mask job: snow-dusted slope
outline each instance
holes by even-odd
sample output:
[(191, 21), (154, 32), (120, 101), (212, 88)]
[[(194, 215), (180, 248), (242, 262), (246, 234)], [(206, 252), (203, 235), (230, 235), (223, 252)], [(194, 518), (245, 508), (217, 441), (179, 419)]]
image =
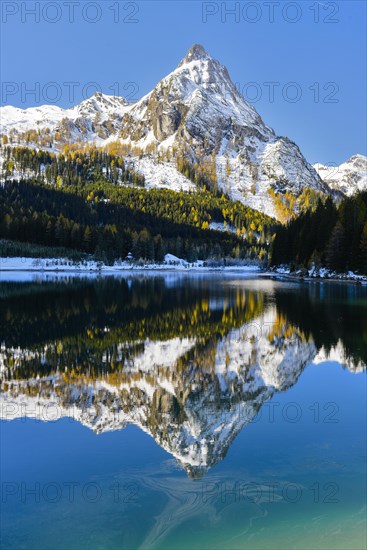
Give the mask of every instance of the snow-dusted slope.
[[(1, 134), (9, 134), (12, 129), (18, 131), (50, 129), (51, 133), (58, 134), (59, 143), (72, 142), (94, 142), (100, 146), (117, 139), (143, 149), (150, 146), (149, 161), (154, 160), (152, 149), (163, 151), (169, 149), (175, 154), (184, 155), (193, 163), (203, 164), (212, 162), (215, 168), (218, 186), (227, 191), (230, 196), (264, 212), (275, 215), (272, 199), (269, 195), (269, 188), (283, 192), (287, 190), (298, 196), (306, 186), (328, 194), (330, 189), (320, 178), (317, 172), (305, 159), (296, 144), (286, 138), (276, 136), (275, 132), (264, 123), (255, 109), (241, 95), (231, 80), (226, 68), (208, 54), (202, 46), (194, 45), (172, 73), (162, 79), (152, 91), (134, 104), (129, 104), (122, 98), (108, 96), (98, 93), (72, 109), (64, 110), (54, 106), (45, 106), (23, 110), (7, 107), (0, 108)], [(146, 176), (151, 186), (171, 186), (175, 188), (192, 188), (188, 179), (178, 173), (174, 163), (162, 162), (158, 170), (153, 170), (151, 162), (140, 162), (138, 169)]]
[(350, 196), (359, 191), (363, 191), (367, 190), (367, 157), (360, 155), (355, 155), (351, 157), (344, 163), (338, 166), (326, 166), (319, 163), (315, 164), (314, 167), (322, 180), (328, 184), (331, 189), (342, 192), (345, 195)]
[(64, 117), (71, 118), (73, 115), (74, 109), (66, 110), (57, 106), (49, 105), (44, 105), (37, 107), (32, 107), (25, 110), (11, 106), (0, 107), (0, 130), (1, 134), (9, 135), (13, 129), (21, 133), (30, 130), (35, 130), (47, 128), (54, 130)]
[(135, 171), (144, 174), (145, 180), (145, 188), (151, 188), (158, 187), (171, 189), (175, 191), (192, 191), (196, 189), (196, 185), (176, 169), (176, 165), (173, 161), (167, 162), (160, 162), (150, 155), (139, 159), (137, 158), (127, 163)]
[(32, 130), (36, 131), (48, 128), (52, 131), (62, 128), (63, 124), (68, 124), (70, 128), (74, 130), (74, 136), (75, 140), (85, 137), (89, 142), (98, 139), (98, 124), (102, 124), (107, 121), (121, 118), (128, 108), (128, 104), (124, 98), (110, 96), (97, 92), (93, 96), (71, 109), (63, 109), (54, 105), (45, 105), (38, 107), (32, 107), (24, 110), (10, 106), (0, 107), (0, 134), (10, 134), (11, 130), (15, 130), (20, 133)]

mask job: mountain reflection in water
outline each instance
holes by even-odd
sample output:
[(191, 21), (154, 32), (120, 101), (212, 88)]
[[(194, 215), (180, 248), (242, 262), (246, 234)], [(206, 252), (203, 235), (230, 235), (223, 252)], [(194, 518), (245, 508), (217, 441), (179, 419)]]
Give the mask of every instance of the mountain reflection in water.
[[(317, 284), (309, 285), (285, 284), (271, 280), (222, 278), (135, 276), (121, 279), (77, 280), (31, 283), (0, 283), (0, 301), (2, 418), (39, 417), (45, 420), (69, 416), (98, 433), (121, 429), (131, 422), (151, 435), (159, 445), (173, 455), (191, 478), (198, 479), (223, 458), (236, 435), (255, 418), (264, 403), (296, 383), (307, 364), (330, 360), (337, 361), (351, 371), (360, 372), (366, 368), (367, 339), (366, 290), (359, 286)], [(53, 415), (48, 412), (52, 403), (55, 409)]]

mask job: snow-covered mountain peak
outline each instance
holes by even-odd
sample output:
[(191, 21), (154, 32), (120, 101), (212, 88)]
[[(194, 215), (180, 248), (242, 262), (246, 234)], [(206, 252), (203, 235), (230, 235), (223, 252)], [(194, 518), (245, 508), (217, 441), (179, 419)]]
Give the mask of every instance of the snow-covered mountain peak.
[(94, 115), (98, 113), (102, 114), (115, 112), (125, 108), (129, 105), (126, 99), (122, 97), (112, 96), (104, 94), (97, 92), (89, 98), (83, 101), (78, 105), (74, 109), (77, 114), (83, 116)]
[(345, 195), (350, 196), (359, 191), (367, 190), (367, 157), (360, 154), (355, 154), (346, 161), (338, 166), (332, 165), (327, 166), (320, 163), (315, 164), (314, 167), (322, 180), (328, 184), (330, 188)]
[(198, 147), (207, 155), (217, 154), (229, 148), (239, 152), (244, 145), (244, 137), (256, 135), (261, 141), (266, 141), (275, 136), (274, 132), (264, 124), (257, 112), (241, 95), (232, 81), (226, 68), (213, 58), (200, 46), (194, 45), (174, 70), (159, 82), (151, 92), (131, 107), (127, 118), (122, 123), (122, 138), (136, 141), (136, 144), (143, 147), (152, 142), (159, 147), (167, 148), (173, 144), (181, 150), (191, 144), (193, 156), (192, 161), (195, 161), (194, 149)]
[(158, 84), (157, 89), (168, 84), (174, 87), (176, 94), (176, 100), (180, 94), (181, 99), (190, 99), (214, 102), (221, 104), (225, 110), (225, 107), (232, 109), (231, 115), (236, 119), (241, 111), (248, 117), (250, 113), (252, 118), (248, 122), (262, 122), (257, 112), (241, 95), (232, 81), (226, 67), (213, 57), (200, 45), (195, 44), (188, 52), (173, 72), (168, 75)]
[(363, 162), (365, 166), (367, 159), (364, 155), (358, 154), (357, 154), (352, 156), (345, 162), (348, 163), (356, 163)]
[(185, 64), (195, 60), (212, 59), (211, 57), (202, 45), (198, 44), (193, 44), (185, 56), (181, 61), (178, 66), (179, 67)]
[[(123, 98), (106, 95), (98, 92), (70, 110), (50, 105), (23, 110), (8, 106), (0, 108), (0, 135), (11, 135), (10, 143), (43, 147), (42, 142), (56, 151), (61, 151), (66, 143), (94, 143), (102, 147), (113, 141), (120, 141), (142, 151), (134, 160), (135, 168), (144, 175), (150, 187), (170, 187), (174, 189), (193, 189), (195, 185), (178, 167), (180, 157), (184, 157), (193, 166), (208, 166), (212, 185), (226, 192), (231, 198), (275, 217), (279, 216), (276, 204), (286, 191), (297, 197), (308, 187), (317, 192), (332, 195), (329, 185), (341, 193), (348, 194), (366, 187), (365, 157), (357, 154), (339, 167), (331, 171), (320, 165), (312, 167), (303, 156), (296, 144), (287, 138), (280, 137), (264, 123), (257, 111), (241, 94), (231, 79), (227, 69), (199, 44), (194, 44), (174, 70), (165, 77), (147, 95), (131, 105)], [(167, 161), (158, 158), (161, 152), (163, 157), (169, 148), (172, 152)], [(29, 131), (34, 134), (30, 143)], [(278, 201), (274, 198), (273, 193), (278, 194)]]
[[(201, 86), (205, 88), (220, 84), (231, 89), (235, 89), (227, 70), (219, 61), (215, 59), (200, 45), (194, 45), (178, 65), (175, 70), (162, 80), (170, 79), (173, 76), (184, 75), (190, 78), (196, 86)], [(225, 92), (225, 88), (217, 91), (223, 93)]]

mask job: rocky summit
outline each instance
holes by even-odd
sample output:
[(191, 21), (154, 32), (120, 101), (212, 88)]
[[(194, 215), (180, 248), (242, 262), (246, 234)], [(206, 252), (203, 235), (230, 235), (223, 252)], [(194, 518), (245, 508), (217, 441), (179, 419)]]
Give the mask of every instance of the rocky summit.
[[(343, 194), (349, 194), (355, 183), (352, 160), (364, 156), (351, 157), (341, 185), (325, 176), (325, 167), (309, 165), (296, 144), (286, 137), (278, 136), (264, 122), (253, 106), (244, 99), (232, 81), (226, 68), (200, 45), (194, 44), (175, 69), (158, 83), (152, 91), (136, 102), (130, 103), (123, 98), (97, 93), (70, 110), (48, 105), (24, 110), (9, 106), (1, 108), (1, 135), (11, 136), (11, 143), (24, 144), (24, 139), (29, 139), (29, 132), (36, 130), (37, 134), (50, 136), (49, 148), (60, 152), (66, 143), (93, 143), (102, 147), (116, 141), (132, 146), (132, 152), (129, 159), (135, 170), (142, 173), (148, 187), (167, 187), (177, 190), (196, 189), (186, 172), (177, 168), (177, 156), (185, 156), (192, 166), (205, 166), (217, 188), (226, 192), (231, 198), (275, 217), (279, 217), (274, 201), (274, 195), (287, 192), (297, 198), (306, 188), (324, 194), (333, 194), (328, 184)], [(358, 179), (357, 188), (364, 187), (367, 181)]]

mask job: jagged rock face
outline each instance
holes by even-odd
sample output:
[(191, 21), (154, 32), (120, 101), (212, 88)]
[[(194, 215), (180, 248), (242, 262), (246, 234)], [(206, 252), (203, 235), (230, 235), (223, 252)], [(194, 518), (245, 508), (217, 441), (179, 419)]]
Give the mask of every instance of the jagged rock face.
[[(60, 131), (67, 141), (95, 142), (102, 146), (108, 141), (120, 139), (126, 143), (143, 148), (153, 144), (159, 149), (174, 148), (189, 155), (193, 164), (215, 154), (218, 186), (227, 192), (232, 198), (271, 215), (276, 215), (272, 199), (268, 194), (271, 188), (281, 192), (287, 190), (298, 196), (307, 186), (324, 193), (330, 193), (327, 183), (322, 182), (317, 172), (305, 159), (296, 145), (286, 138), (277, 137), (273, 130), (266, 126), (257, 112), (241, 95), (232, 81), (226, 68), (208, 54), (202, 46), (194, 45), (173, 72), (160, 81), (152, 91), (136, 103), (129, 104), (122, 98), (108, 96), (98, 93), (70, 110), (44, 106), (37, 109), (22, 110), (11, 107), (1, 108), (2, 133), (6, 133), (15, 128), (19, 130), (50, 127), (53, 132)], [(150, 186), (160, 186), (162, 181), (172, 180), (172, 166), (161, 164), (158, 169), (144, 165), (136, 167), (148, 177)], [(172, 181), (172, 189), (177, 183)], [(155, 162), (150, 158), (150, 164)]]
[(186, 56), (174, 71), (160, 82), (147, 98), (132, 108), (131, 116), (143, 122), (145, 126), (155, 128), (166, 121), (166, 132), (154, 132), (156, 139), (161, 142), (172, 136), (179, 145), (182, 137), (204, 148), (207, 154), (218, 153), (221, 147), (224, 136), (228, 140), (243, 146), (244, 128), (255, 131), (260, 138), (266, 141), (273, 132), (265, 126), (256, 111), (242, 98), (233, 84), (225, 67), (209, 56), (201, 46), (196, 45), (191, 48)]
[(150, 98), (148, 108), (150, 113), (153, 132), (155, 137), (159, 142), (163, 141), (172, 135), (178, 130), (183, 119), (187, 112), (187, 109), (184, 105), (171, 102), (168, 97), (166, 102), (162, 101), (159, 97), (155, 96)]
[(344, 163), (338, 166), (326, 166), (319, 163), (314, 165), (314, 166), (320, 177), (333, 191), (340, 192), (344, 195), (350, 196), (354, 194), (355, 192), (367, 190), (367, 157), (360, 155), (355, 155), (351, 157)]
[(265, 148), (261, 164), (262, 172), (276, 183), (272, 186), (279, 192), (290, 191), (297, 195), (301, 193), (307, 186), (309, 182), (314, 182), (312, 186), (314, 190), (327, 194), (330, 192), (328, 185), (318, 178), (315, 168), (307, 163), (303, 157), (300, 150), (297, 145), (286, 137), (280, 137)]
[[(219, 151), (224, 137), (237, 148), (243, 145), (243, 138), (247, 130), (247, 134), (256, 133), (259, 138), (266, 140), (273, 132), (264, 125), (256, 111), (242, 98), (230, 79), (226, 68), (209, 56), (201, 46), (194, 45), (175, 70), (158, 84), (152, 92), (133, 105), (122, 121), (120, 135), (125, 139), (131, 139), (139, 144), (153, 137), (157, 144), (164, 146), (163, 142), (172, 137), (170, 144), (179, 146), (191, 141), (204, 149), (207, 154)], [(133, 135), (131, 135), (133, 125), (135, 129)]]
[(153, 131), (155, 136), (159, 141), (163, 141), (175, 132), (178, 128), (182, 119), (182, 117), (178, 109), (172, 108), (168, 112), (164, 112), (164, 107), (159, 105), (156, 111), (156, 116), (153, 125)]

